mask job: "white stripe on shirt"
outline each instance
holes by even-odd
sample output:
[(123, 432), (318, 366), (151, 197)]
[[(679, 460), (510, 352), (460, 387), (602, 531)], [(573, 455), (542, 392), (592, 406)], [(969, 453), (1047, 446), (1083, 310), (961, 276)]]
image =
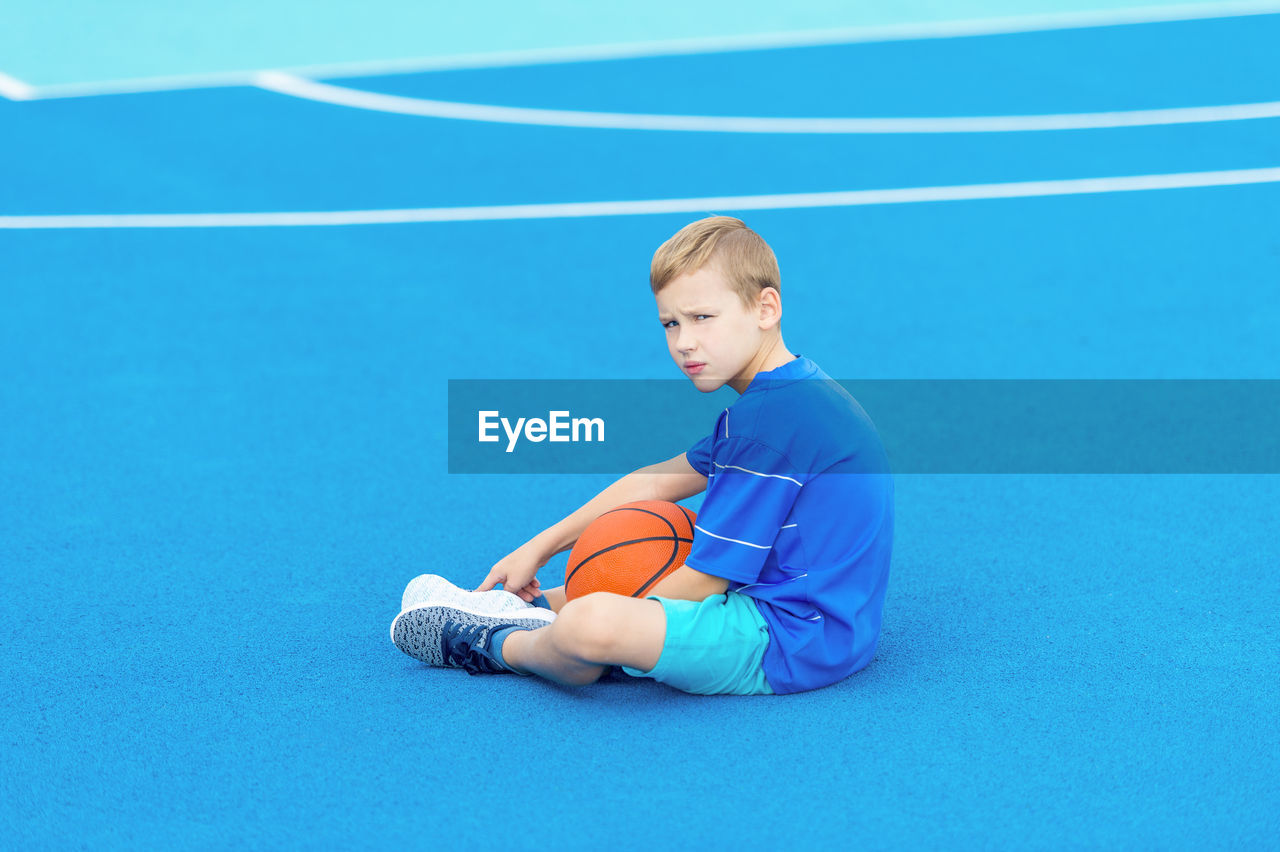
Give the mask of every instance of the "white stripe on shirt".
[(751, 470), (735, 465), (724, 465), (713, 462), (716, 467), (727, 469), (734, 469), (758, 476), (784, 479), (792, 482), (801, 487), (802, 483), (795, 479), (784, 475), (780, 475), (763, 473)]
[(745, 589), (768, 585), (776, 587), (786, 583), (801, 579), (808, 576), (807, 572), (801, 574), (789, 577), (775, 583), (765, 583), (761, 582), (749, 584), (740, 587), (733, 591), (741, 592)]
[(718, 535), (707, 530), (702, 527), (695, 524), (695, 530), (699, 531), (718, 539), (734, 543), (742, 544), (748, 546), (759, 549), (771, 550), (773, 548), (769, 545), (760, 545), (723, 536)]

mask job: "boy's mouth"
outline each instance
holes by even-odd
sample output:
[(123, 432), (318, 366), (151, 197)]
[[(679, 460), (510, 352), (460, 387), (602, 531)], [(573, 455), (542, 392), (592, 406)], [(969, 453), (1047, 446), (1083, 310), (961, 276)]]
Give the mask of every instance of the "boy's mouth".
[(701, 372), (705, 366), (705, 362), (689, 362), (685, 364), (685, 370), (691, 375), (695, 375)]

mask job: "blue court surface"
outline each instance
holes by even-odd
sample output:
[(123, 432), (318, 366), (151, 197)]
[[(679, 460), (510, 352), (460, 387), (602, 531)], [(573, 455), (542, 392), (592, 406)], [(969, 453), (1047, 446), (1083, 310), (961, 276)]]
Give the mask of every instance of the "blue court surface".
[[(0, 655), (0, 844), (8, 848), (678, 848), (1277, 848), (1280, 835), (1280, 477), (1266, 474), (898, 474), (897, 535), (879, 652), (866, 670), (823, 690), (783, 697), (693, 697), (648, 681), (613, 677), (585, 688), (427, 668), (398, 652), (386, 635), (406, 581), (428, 571), (473, 587), (499, 558), (596, 495), (611, 475), (450, 475), (445, 464), (447, 379), (676, 379), (646, 280), (652, 250), (683, 224), (714, 212), (740, 216), (772, 244), (782, 265), (786, 344), (842, 379), (1280, 379), (1280, 8), (1224, 9), (982, 26), (701, 42), (644, 50), (443, 61), (80, 85), (29, 79), (0, 63)], [(564, 554), (543, 569), (544, 587), (563, 579)]]

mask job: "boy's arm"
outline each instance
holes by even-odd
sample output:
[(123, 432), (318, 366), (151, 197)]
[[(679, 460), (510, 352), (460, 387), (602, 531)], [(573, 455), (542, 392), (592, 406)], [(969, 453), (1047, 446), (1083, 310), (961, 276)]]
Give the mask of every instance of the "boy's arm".
[(497, 563), (478, 589), (483, 590), (494, 588), (498, 583), (528, 601), (541, 593), (535, 578), (536, 572), (553, 556), (571, 548), (589, 524), (599, 516), (621, 505), (640, 500), (665, 500), (674, 502), (704, 491), (708, 479), (693, 468), (683, 453), (671, 459), (642, 468), (620, 478), (569, 516), (540, 533)]
[(701, 601), (710, 596), (723, 594), (728, 590), (729, 580), (701, 572), (686, 565), (682, 565), (658, 583), (648, 594), (670, 599)]
[(643, 468), (636, 472), (647, 477), (651, 495), (648, 499), (676, 502), (703, 492), (707, 486), (708, 478), (691, 466), (684, 452), (666, 461)]
[[(714, 595), (724, 594), (728, 588), (728, 580), (682, 565), (662, 580), (647, 593), (665, 598), (699, 601)], [(708, 480), (690, 465), (684, 453), (672, 459), (647, 469), (657, 471), (654, 475), (655, 499), (676, 501), (704, 491)]]
[(530, 543), (537, 542), (547, 558), (570, 549), (592, 521), (609, 511), (627, 503), (642, 500), (660, 500), (674, 502), (702, 492), (706, 489), (707, 478), (695, 470), (682, 453), (671, 459), (641, 468), (621, 478), (575, 512), (538, 535)]

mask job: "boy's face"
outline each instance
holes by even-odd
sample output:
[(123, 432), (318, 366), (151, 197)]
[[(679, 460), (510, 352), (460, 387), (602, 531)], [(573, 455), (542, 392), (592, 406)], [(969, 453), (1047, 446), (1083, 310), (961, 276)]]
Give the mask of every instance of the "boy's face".
[(758, 369), (766, 331), (777, 323), (764, 317), (759, 309), (748, 308), (726, 282), (715, 264), (711, 263), (695, 272), (682, 275), (669, 282), (655, 297), (670, 353), (674, 361), (701, 392), (712, 392), (727, 384), (742, 394)]

